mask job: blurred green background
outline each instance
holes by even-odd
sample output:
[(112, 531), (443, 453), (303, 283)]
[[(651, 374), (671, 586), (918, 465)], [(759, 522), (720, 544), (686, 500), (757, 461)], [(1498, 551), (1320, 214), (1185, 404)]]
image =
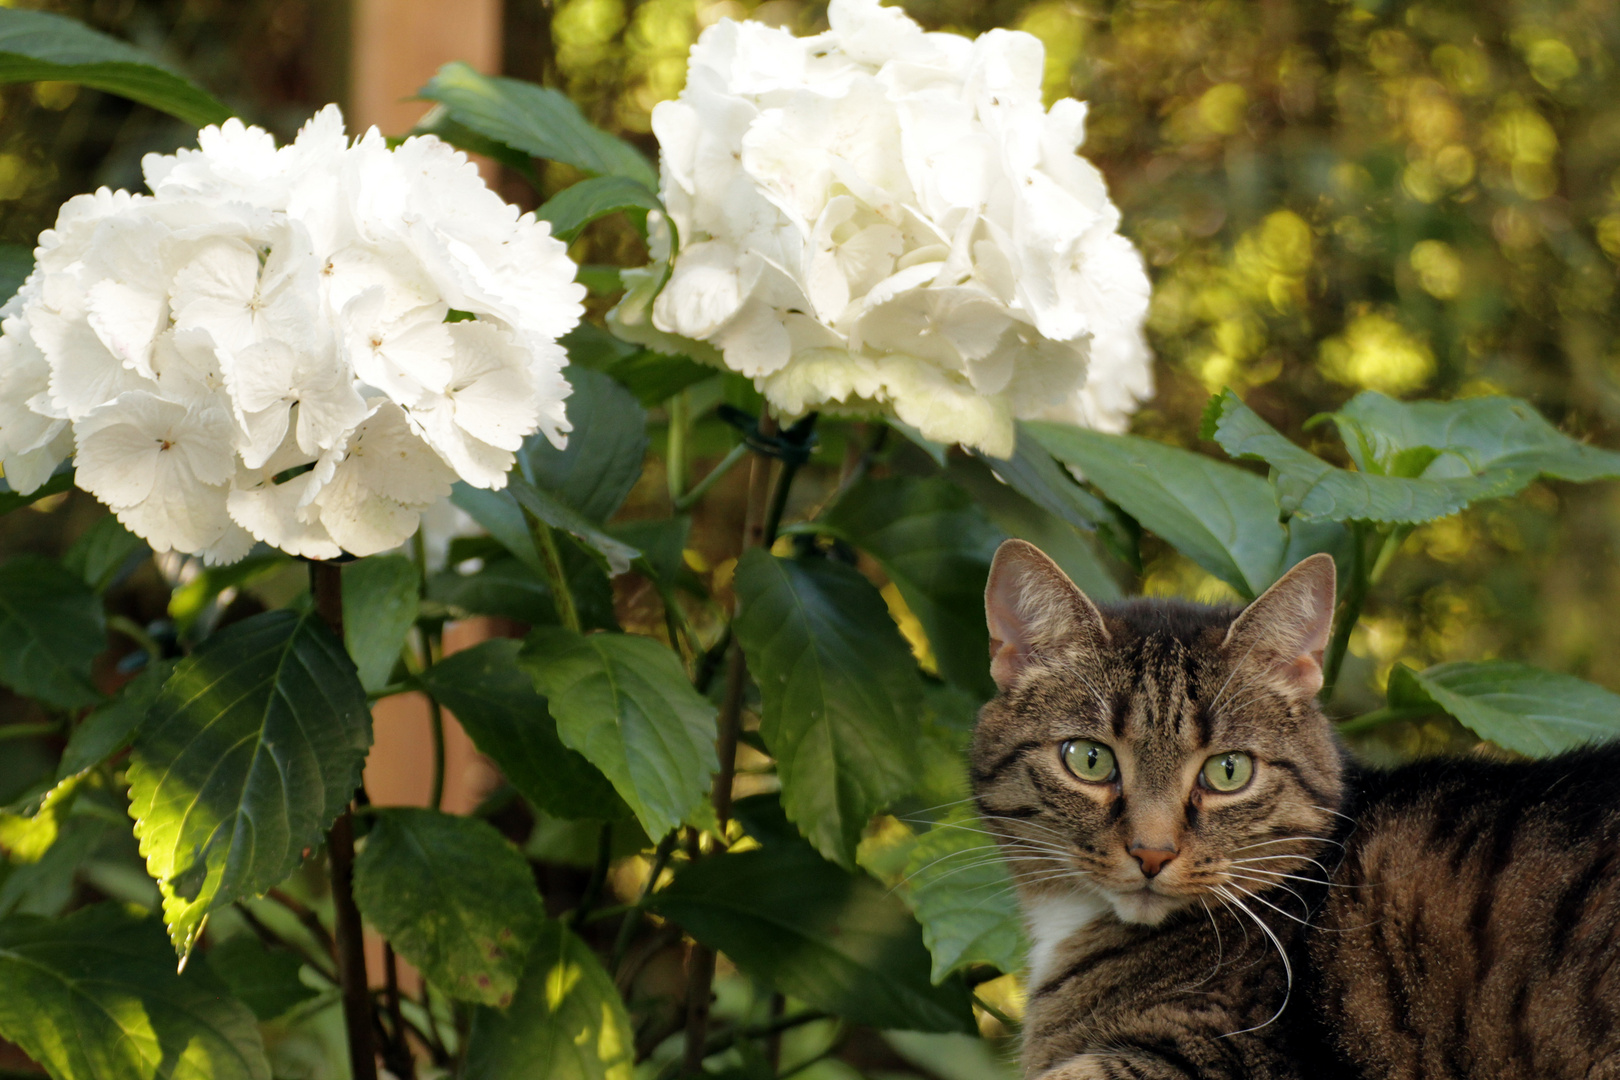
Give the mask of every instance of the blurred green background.
[[(1136, 418), (1136, 432), (1195, 446), (1198, 414), (1210, 392), (1230, 384), (1277, 426), (1338, 462), (1344, 457), (1328, 430), (1303, 425), (1365, 387), (1404, 397), (1508, 393), (1527, 397), (1570, 434), (1620, 446), (1620, 354), (1613, 311), (1620, 250), (1620, 5), (1597, 0), (1453, 2), (1162, 0), (1114, 4), (1073, 0), (919, 0), (903, 6), (928, 27), (974, 34), (995, 26), (1023, 28), (1045, 40), (1047, 99), (1071, 95), (1091, 103), (1087, 153), (1102, 170), (1157, 283), (1149, 333), (1158, 356), (1158, 397)], [(1418, 529), (1371, 602), (1345, 678), (1373, 690), (1398, 659), (1418, 667), (1454, 658), (1519, 657), (1620, 689), (1620, 575), (1614, 567), (1620, 490), (1539, 485), (1523, 496)], [(287, 138), (318, 104), (345, 97), (348, 5), (329, 0), (75, 0), (17, 4), (67, 13), (168, 56), (248, 118)], [(787, 0), (506, 0), (503, 72), (566, 89), (596, 121), (656, 152), (648, 130), (651, 107), (680, 91), (688, 46), (716, 18), (749, 16), (809, 33), (825, 23), (825, 5)], [(89, 91), (43, 83), (0, 89), (0, 242), (31, 243), (65, 197), (101, 185), (139, 187), (139, 155), (189, 143), (193, 133), (153, 112)], [(4, 526), (0, 546), (57, 550), (93, 510), (71, 499)], [(1224, 587), (1162, 548), (1133, 587), (1214, 599)], [(637, 261), (634, 234), (608, 225), (586, 235), (574, 252), (584, 262)], [(541, 195), (510, 176), (504, 194), (532, 206)]]

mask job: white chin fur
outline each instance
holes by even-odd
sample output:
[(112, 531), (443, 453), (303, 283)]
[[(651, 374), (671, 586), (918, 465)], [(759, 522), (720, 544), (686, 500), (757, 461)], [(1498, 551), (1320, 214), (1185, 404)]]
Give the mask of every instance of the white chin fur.
[(1123, 922), (1150, 925), (1157, 925), (1171, 914), (1187, 905), (1188, 899), (1168, 896), (1144, 890), (1125, 894), (1110, 893), (1108, 897), (1118, 918)]

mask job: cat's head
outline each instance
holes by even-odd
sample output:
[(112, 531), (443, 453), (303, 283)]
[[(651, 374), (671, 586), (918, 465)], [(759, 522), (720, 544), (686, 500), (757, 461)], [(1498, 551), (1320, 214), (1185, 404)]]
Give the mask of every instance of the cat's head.
[(1108, 902), (1123, 921), (1155, 924), (1181, 908), (1228, 897), (1255, 906), (1244, 894), (1279, 888), (1323, 856), (1343, 794), (1342, 753), (1316, 702), (1334, 606), (1334, 564), (1325, 554), (1303, 560), (1242, 612), (1176, 601), (1139, 600), (1098, 608), (1038, 548), (1009, 539), (995, 557), (986, 594), (993, 676), (1001, 692), (981, 712), (972, 750), (973, 787), (987, 824), (1000, 838), (1026, 902), (1064, 893), (1090, 894)]

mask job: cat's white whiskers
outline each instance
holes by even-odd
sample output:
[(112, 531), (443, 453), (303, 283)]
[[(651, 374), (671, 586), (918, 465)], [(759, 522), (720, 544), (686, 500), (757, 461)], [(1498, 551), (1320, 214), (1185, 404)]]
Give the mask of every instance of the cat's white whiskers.
[(1224, 1038), (1259, 1030), (1275, 1022), (1285, 1010), (1291, 997), (1292, 983), (1292, 969), (1286, 950), (1275, 931), (1241, 901), (1226, 891), (1224, 886), (1218, 886), (1217, 891), (1243, 911), (1270, 939), (1277, 951), (1285, 970), (1286, 983), (1285, 996), (1282, 1004), (1273, 1016), (1262, 1024), (1249, 1028), (1227, 1033)]
[(1288, 893), (1299, 901), (1308, 915), (1310, 911), (1310, 905), (1300, 894), (1285, 885), (1267, 879), (1229, 870), (1225, 875), (1229, 880), (1235, 877), (1257, 883), (1270, 888), (1276, 888)]
[(1324, 837), (1308, 836), (1288, 836), (1259, 842), (1231, 849), (1235, 853), (1269, 845), (1295, 841), (1331, 843), (1342, 848), (1344, 846), (1336, 841)]

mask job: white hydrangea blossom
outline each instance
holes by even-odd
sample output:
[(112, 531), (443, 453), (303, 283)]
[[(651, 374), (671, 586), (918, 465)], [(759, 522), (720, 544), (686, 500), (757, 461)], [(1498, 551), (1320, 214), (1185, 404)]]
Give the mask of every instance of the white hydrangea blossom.
[(666, 349), (681, 349), (749, 376), (776, 409), (791, 415), (818, 408), (852, 412), (882, 408), (936, 441), (962, 443), (1002, 457), (1012, 453), (1015, 419), (1048, 417), (1117, 432), (1152, 390), (1151, 357), (1142, 333), (1150, 286), (1141, 259), (1117, 230), (1120, 218), (1095, 167), (1077, 155), (1087, 109), (1071, 98), (1042, 109), (1043, 46), (1030, 34), (996, 30), (975, 39), (923, 31), (902, 12), (870, 0), (832, 0), (827, 33), (805, 39), (757, 23), (722, 20), (705, 31), (691, 52), (687, 83), (678, 100), (657, 105), (651, 120), (662, 149), (662, 193), (680, 242), (667, 282), (652, 301), (663, 268), (644, 271), (614, 315), (621, 332)]
[(375, 128), (351, 143), (334, 105), (312, 117), (292, 144), (278, 148), (268, 133), (233, 120), (199, 133), (199, 148), (143, 160), (150, 196), (103, 190), (69, 200), (39, 243), (34, 274), (0, 313), (0, 459), (12, 488), (32, 492), (70, 455), (77, 479), (158, 551), (199, 552), (212, 562), (234, 561), (259, 540), (310, 559), (369, 554), (401, 544), (458, 478), (483, 488), (501, 488), (524, 437), (538, 430), (560, 448), (567, 438), (565, 356), (556, 339), (579, 322), (584, 294), (563, 244), (541, 223), (490, 192), (467, 157), (434, 137), (411, 138), (392, 151)]

